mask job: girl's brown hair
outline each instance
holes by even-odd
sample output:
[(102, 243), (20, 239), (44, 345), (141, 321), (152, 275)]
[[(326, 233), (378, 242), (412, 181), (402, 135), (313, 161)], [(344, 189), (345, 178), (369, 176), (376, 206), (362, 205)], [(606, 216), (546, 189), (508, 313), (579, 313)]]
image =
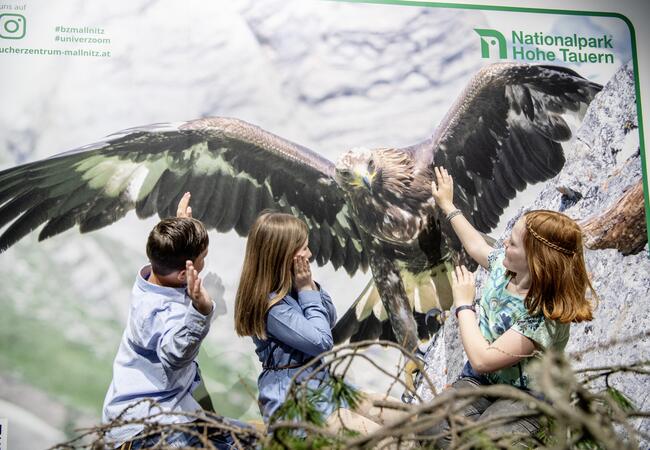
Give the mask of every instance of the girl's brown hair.
[[(306, 224), (288, 213), (263, 212), (256, 220), (249, 231), (244, 262), (235, 301), (235, 328), (238, 336), (255, 336), (261, 339), (266, 339), (266, 314), (271, 307), (285, 296), (291, 290), (293, 257), (307, 241), (308, 231)], [(269, 300), (269, 294), (274, 295)]]
[(589, 279), (584, 261), (582, 235), (580, 227), (575, 221), (562, 213), (546, 210), (536, 210), (524, 214), (525, 228), (523, 243), (531, 278), (531, 286), (525, 299), (525, 304), (531, 315), (542, 313), (546, 318), (564, 323), (587, 321), (592, 319), (593, 305), (586, 296), (588, 289), (593, 300), (597, 302), (598, 298)]

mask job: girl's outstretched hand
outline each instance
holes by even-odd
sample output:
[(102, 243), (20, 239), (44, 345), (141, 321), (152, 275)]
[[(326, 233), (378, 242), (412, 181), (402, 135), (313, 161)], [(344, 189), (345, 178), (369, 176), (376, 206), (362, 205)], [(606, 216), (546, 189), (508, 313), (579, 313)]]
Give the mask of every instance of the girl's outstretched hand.
[(293, 280), (294, 286), (297, 291), (310, 290), (317, 290), (314, 281), (313, 283), (309, 262), (306, 258), (299, 256), (295, 256), (293, 262)]
[(434, 167), (434, 171), (436, 180), (432, 184), (432, 195), (436, 203), (446, 215), (455, 209), (453, 202), (453, 180), (445, 168), (441, 167)]
[(186, 262), (187, 292), (192, 301), (194, 308), (203, 315), (207, 315), (212, 311), (213, 303), (209, 295), (204, 287), (196, 269), (194, 267), (192, 261), (188, 260)]
[(464, 265), (460, 266), (457, 266), (452, 274), (452, 293), (455, 307), (458, 307), (462, 305), (472, 305), (474, 301), (476, 288), (474, 274), (467, 269)]

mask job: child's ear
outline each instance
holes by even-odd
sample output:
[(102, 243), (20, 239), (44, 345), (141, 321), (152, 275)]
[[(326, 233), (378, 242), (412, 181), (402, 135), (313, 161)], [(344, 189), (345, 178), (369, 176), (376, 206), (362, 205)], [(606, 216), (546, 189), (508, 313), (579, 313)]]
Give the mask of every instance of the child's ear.
[(178, 271), (176, 275), (178, 281), (182, 283), (185, 283), (186, 281), (186, 270), (184, 269), (179, 271)]

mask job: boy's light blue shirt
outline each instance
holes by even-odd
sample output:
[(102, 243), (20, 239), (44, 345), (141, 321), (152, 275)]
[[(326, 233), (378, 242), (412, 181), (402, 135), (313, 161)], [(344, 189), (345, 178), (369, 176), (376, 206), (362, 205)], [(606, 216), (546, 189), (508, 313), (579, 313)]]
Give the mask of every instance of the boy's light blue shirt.
[[(268, 311), (266, 329), (269, 339), (263, 340), (253, 337), (258, 357), (263, 365), (263, 370), (258, 379), (259, 396), (258, 401), (264, 421), (268, 422), (272, 415), (284, 401), (289, 390), (291, 378), (300, 369), (296, 368), (274, 369), (279, 367), (299, 365), (305, 363), (321, 353), (331, 350), (333, 346), (333, 339), (331, 331), (337, 321), (336, 310), (328, 293), (319, 287), (319, 291), (305, 291), (289, 293)], [(324, 371), (307, 383), (311, 388), (318, 389), (321, 380), (329, 375)], [(331, 404), (325, 402), (319, 406), (326, 418), (334, 410)], [(302, 373), (301, 380), (314, 370), (314, 366)]]
[[(152, 268), (148, 264), (140, 270), (133, 288), (128, 321), (113, 366), (113, 378), (105, 398), (103, 410), (103, 423), (109, 422), (122, 413), (125, 408), (149, 397), (159, 404), (163, 412), (193, 412), (202, 409), (191, 394), (201, 380), (196, 359), (202, 340), (208, 333), (214, 310), (206, 316), (195, 310), (184, 288), (164, 287), (147, 282)], [(143, 425), (132, 424), (114, 430), (106, 436), (117, 445), (132, 438), (143, 429)], [(151, 411), (147, 401), (131, 408), (121, 417), (125, 420), (143, 418), (161, 411), (157, 409)], [(194, 419), (182, 416), (164, 414), (152, 419), (161, 423), (188, 422)]]

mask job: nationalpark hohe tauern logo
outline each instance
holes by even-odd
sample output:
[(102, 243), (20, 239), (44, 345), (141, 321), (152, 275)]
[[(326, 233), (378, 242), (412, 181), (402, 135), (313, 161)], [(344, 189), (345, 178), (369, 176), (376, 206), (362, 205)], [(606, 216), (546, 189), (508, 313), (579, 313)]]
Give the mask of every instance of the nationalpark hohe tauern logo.
[(505, 37), (501, 32), (491, 29), (473, 29), (480, 37), (482, 58), (495, 59), (506, 59), (541, 62), (552, 61), (559, 61), (573, 63), (601, 63), (614, 64), (614, 54), (606, 49), (613, 49), (613, 39), (611, 35), (603, 35), (596, 37), (585, 37), (576, 33), (569, 35), (561, 35), (547, 34), (540, 32), (529, 33), (513, 30), (511, 34), (510, 48)]

